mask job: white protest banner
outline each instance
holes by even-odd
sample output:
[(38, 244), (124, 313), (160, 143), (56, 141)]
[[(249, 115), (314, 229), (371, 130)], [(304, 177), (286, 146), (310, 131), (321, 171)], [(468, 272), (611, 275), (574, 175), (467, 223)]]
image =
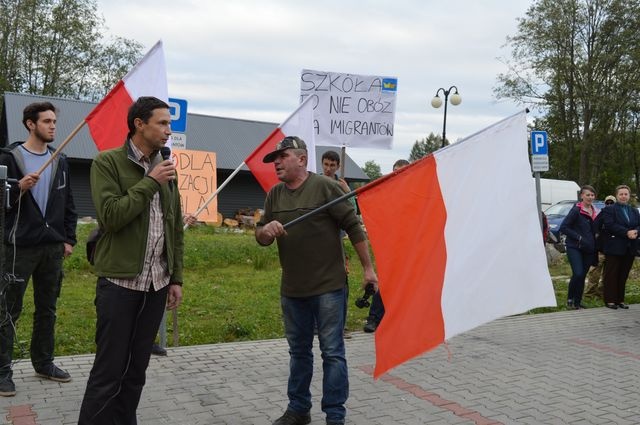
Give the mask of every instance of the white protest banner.
[(309, 70), (301, 70), (301, 100), (311, 96), (314, 109), (314, 125), (316, 133), (316, 145), (388, 149), (392, 148), (397, 87), (397, 78), (391, 77), (358, 75)]

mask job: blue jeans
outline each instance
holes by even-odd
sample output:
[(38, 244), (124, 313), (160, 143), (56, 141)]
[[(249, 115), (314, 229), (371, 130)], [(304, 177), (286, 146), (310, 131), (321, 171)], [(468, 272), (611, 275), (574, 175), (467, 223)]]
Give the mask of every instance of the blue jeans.
[(567, 257), (571, 266), (572, 274), (568, 287), (568, 302), (572, 302), (574, 306), (579, 306), (582, 299), (585, 279), (588, 272), (595, 259), (595, 253), (585, 253), (576, 248), (568, 247), (566, 249)]
[(344, 422), (346, 411), (344, 405), (348, 396), (348, 375), (343, 335), (345, 290), (342, 289), (311, 297), (299, 298), (281, 297), (285, 331), (289, 346), (290, 360), (290, 373), (287, 390), (289, 401), (288, 410), (298, 413), (305, 413), (311, 411), (311, 400), (310, 385), (313, 373), (313, 354), (314, 322), (317, 323), (319, 344), (323, 361), (323, 391), (321, 407), (329, 421)]

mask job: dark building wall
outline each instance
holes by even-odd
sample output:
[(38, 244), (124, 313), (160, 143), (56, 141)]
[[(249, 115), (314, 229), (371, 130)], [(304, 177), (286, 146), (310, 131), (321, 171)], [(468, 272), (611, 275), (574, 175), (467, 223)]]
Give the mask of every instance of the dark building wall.
[(78, 217), (96, 217), (95, 209), (91, 197), (89, 177), (90, 165), (90, 161), (74, 160), (69, 160), (71, 186)]
[[(218, 211), (226, 218), (234, 218), (238, 210), (248, 208), (254, 209), (259, 208), (263, 208), (266, 195), (257, 181), (249, 171), (240, 171), (219, 194), (218, 207)], [(217, 181), (219, 186), (232, 172), (226, 171), (218, 171), (217, 176)]]

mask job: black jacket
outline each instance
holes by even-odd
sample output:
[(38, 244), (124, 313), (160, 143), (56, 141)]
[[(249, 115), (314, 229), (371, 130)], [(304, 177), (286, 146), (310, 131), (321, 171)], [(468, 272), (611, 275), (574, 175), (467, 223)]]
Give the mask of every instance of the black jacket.
[[(603, 253), (606, 255), (614, 255), (618, 256), (631, 255), (635, 255), (637, 247), (637, 240), (630, 240), (627, 236), (627, 231), (635, 229), (640, 231), (640, 214), (636, 208), (632, 206), (625, 206), (617, 203), (609, 207), (603, 209), (601, 213), (603, 222)], [(622, 210), (626, 207), (629, 220)]]
[[(15, 232), (15, 245), (20, 246), (31, 246), (43, 243), (65, 242), (75, 246), (76, 240), (76, 234), (77, 216), (70, 185), (68, 165), (65, 154), (60, 154), (51, 162), (52, 171), (51, 186), (48, 197), (46, 215), (44, 217), (30, 190), (20, 198), (20, 190), (17, 183), (10, 183), (9, 207), (6, 211), (4, 239), (5, 243), (12, 244)], [(6, 165), (8, 178), (20, 180), (26, 173), (21, 149), (16, 148), (24, 142), (15, 142), (8, 147), (0, 150), (0, 165)], [(49, 150), (53, 153), (54, 149), (49, 146)]]
[(581, 207), (576, 204), (569, 212), (563, 221), (558, 231), (566, 236), (565, 243), (567, 247), (576, 248), (585, 253), (596, 253), (595, 235), (596, 231), (593, 219), (588, 215), (581, 213)]

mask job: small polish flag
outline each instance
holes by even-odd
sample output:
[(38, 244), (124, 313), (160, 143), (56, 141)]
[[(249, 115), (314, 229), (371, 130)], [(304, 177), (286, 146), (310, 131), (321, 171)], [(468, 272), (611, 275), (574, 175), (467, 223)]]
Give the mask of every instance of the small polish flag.
[(265, 139), (247, 158), (244, 162), (248, 167), (265, 192), (269, 192), (272, 187), (279, 182), (273, 163), (263, 163), (263, 157), (270, 152), (274, 150), (277, 143), (288, 136), (296, 136), (304, 140), (307, 147), (308, 160), (307, 167), (309, 171), (315, 172), (316, 168), (315, 145), (315, 141), (313, 123), (313, 110), (312, 97), (307, 97), (292, 114)]
[(89, 127), (90, 133), (99, 151), (122, 146), (128, 133), (127, 116), (129, 107), (141, 96), (153, 96), (165, 102), (168, 102), (168, 92), (166, 67), (162, 41), (158, 41), (150, 50), (115, 86), (85, 119)]

